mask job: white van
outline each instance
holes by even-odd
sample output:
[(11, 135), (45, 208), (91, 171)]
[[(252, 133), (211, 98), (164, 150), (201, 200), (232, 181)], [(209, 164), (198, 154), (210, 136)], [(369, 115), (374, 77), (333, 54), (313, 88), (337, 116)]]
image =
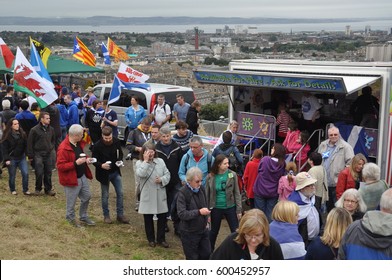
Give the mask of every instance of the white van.
[[(123, 89), (118, 101), (110, 105), (111, 109), (117, 113), (118, 117), (118, 129), (119, 133), (118, 138), (125, 141), (129, 132), (125, 119), (125, 113), (128, 107), (131, 106), (131, 96), (137, 96), (139, 99), (139, 104), (145, 108), (147, 114), (151, 113), (154, 106), (157, 102), (157, 98), (159, 94), (163, 94), (165, 97), (165, 102), (169, 104), (173, 110), (173, 106), (176, 102), (176, 94), (182, 94), (186, 103), (190, 104), (196, 99), (192, 88), (173, 85), (150, 83), (150, 91), (138, 88), (130, 89)], [(94, 94), (101, 100), (108, 100), (110, 93), (112, 84), (99, 84), (94, 87)]]

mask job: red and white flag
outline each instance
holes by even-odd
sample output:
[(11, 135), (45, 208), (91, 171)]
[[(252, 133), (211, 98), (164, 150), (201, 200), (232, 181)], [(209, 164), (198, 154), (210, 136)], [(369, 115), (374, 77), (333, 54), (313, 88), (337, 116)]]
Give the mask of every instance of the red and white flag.
[(34, 68), (26, 58), (18, 46), (17, 50), (14, 67), (14, 87), (16, 91), (20, 91), (25, 93), (31, 96), (35, 99), (38, 104), (40, 108), (44, 108), (59, 98), (52, 84), (47, 80), (43, 78), (38, 74)]
[(0, 38), (0, 54), (3, 56), (5, 64), (7, 68), (11, 68), (12, 66), (13, 60), (14, 62), (15, 57), (14, 55), (1, 37)]
[(124, 82), (137, 83), (145, 83), (149, 78), (149, 76), (141, 72), (136, 70), (122, 62), (121, 61), (120, 66), (117, 75), (120, 80)]

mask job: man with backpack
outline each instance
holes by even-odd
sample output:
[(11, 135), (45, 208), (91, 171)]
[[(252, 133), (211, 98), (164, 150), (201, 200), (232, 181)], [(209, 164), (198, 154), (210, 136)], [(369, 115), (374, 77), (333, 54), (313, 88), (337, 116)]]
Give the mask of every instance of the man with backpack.
[(214, 158), (208, 152), (203, 146), (203, 142), (201, 138), (196, 135), (191, 138), (189, 144), (190, 148), (186, 154), (182, 157), (178, 174), (183, 186), (186, 182), (186, 172), (192, 167), (197, 167), (201, 170), (203, 174), (202, 183), (202, 187), (205, 187), (206, 179), (207, 176), (213, 163)]
[(170, 122), (172, 115), (170, 105), (165, 102), (165, 97), (163, 94), (159, 94), (158, 97), (158, 103), (153, 107), (153, 111), (152, 112), (154, 116), (154, 120), (156, 124), (160, 125), (162, 127), (168, 127), (170, 126)]
[(212, 154), (215, 157), (220, 154), (223, 154), (228, 157), (229, 161), (229, 169), (237, 173), (237, 174), (242, 175), (242, 171), (243, 159), (237, 147), (233, 144), (232, 143), (232, 132), (228, 131), (225, 131), (222, 135), (223, 143), (222, 143), (215, 148)]

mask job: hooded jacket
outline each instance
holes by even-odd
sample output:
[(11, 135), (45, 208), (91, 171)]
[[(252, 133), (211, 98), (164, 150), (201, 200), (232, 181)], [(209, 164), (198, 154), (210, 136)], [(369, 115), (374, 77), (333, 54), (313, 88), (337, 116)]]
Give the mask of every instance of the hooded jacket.
[(278, 197), (278, 187), (279, 179), (284, 175), (285, 169), (285, 163), (283, 164), (279, 163), (270, 157), (266, 156), (261, 159), (258, 169), (258, 174), (255, 182), (253, 188), (255, 195), (266, 198), (271, 198)]
[(79, 124), (79, 114), (78, 107), (75, 101), (70, 102), (67, 107), (68, 113), (68, 127), (69, 127), (74, 124)]
[(357, 260), (392, 260), (392, 214), (391, 214), (375, 210), (373, 211), (369, 211), (364, 215), (363, 219), (353, 222), (346, 231), (341, 242), (338, 254), (338, 259)]

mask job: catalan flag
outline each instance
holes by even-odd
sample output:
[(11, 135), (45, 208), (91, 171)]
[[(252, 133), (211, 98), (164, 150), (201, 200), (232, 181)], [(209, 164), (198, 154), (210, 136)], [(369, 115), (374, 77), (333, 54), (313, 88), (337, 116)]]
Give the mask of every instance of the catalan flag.
[(80, 60), (85, 64), (93, 67), (96, 65), (95, 61), (97, 60), (96, 59), (94, 55), (84, 44), (77, 36), (75, 36), (74, 41), (73, 55), (76, 59)]
[(12, 66), (12, 64), (15, 58), (15, 56), (11, 51), (2, 38), (0, 36), (0, 55), (2, 55), (4, 59), (5, 65), (7, 68), (11, 68)]
[(47, 68), (47, 63), (48, 59), (51, 54), (51, 50), (47, 47), (45, 47), (43, 43), (40, 42), (35, 40), (30, 37), (30, 43), (33, 44), (38, 52), (45, 67)]
[(122, 49), (119, 47), (108, 37), (108, 41), (107, 46), (108, 47), (109, 55), (115, 58), (115, 61), (124, 60), (128, 60), (129, 58), (128, 54)]

